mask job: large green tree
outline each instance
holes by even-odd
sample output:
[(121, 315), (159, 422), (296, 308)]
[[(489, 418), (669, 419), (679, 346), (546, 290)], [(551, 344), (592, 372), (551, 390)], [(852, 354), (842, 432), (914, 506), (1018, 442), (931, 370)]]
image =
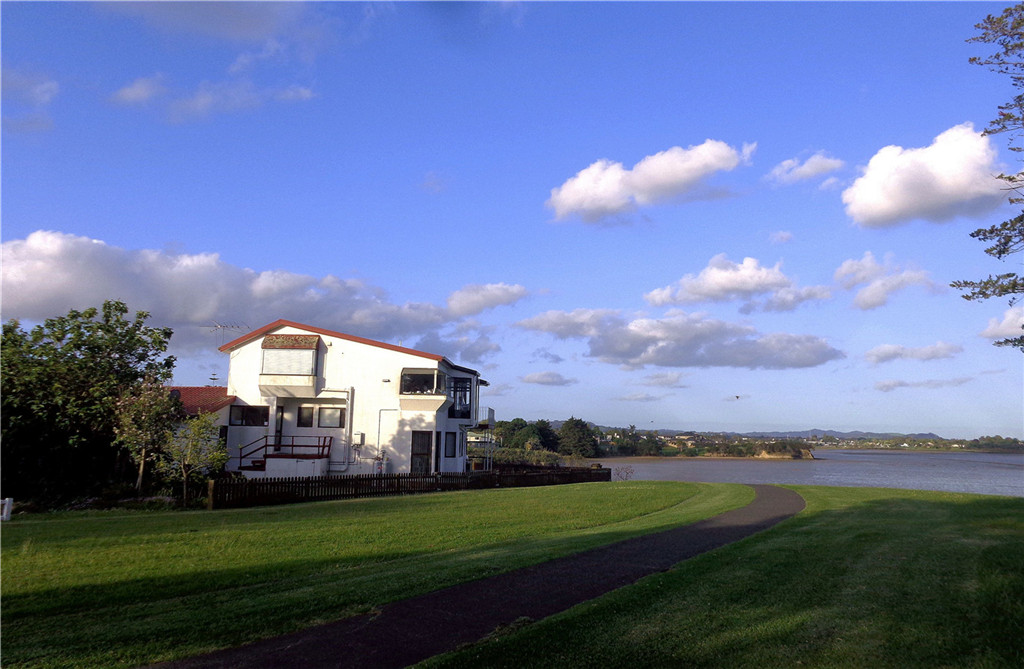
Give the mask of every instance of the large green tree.
[[(1005, 134), (1009, 137), (1009, 150), (1019, 153), (1024, 151), (1021, 140), (1024, 129), (1024, 4), (1018, 4), (1004, 10), (999, 16), (990, 15), (975, 27), (981, 32), (967, 42), (990, 44), (998, 48), (994, 54), (984, 57), (972, 57), (970, 61), (1007, 76), (1017, 93), (1011, 100), (999, 106), (997, 116), (984, 131), (986, 135)], [(1000, 260), (1024, 250), (1024, 212), (1002, 223), (973, 231), (972, 237), (990, 245), (984, 252)], [(953, 282), (951, 286), (964, 292), (963, 297), (968, 300), (1008, 297), (1011, 306), (1018, 302), (1024, 291), (1024, 278), (1014, 272), (1005, 272), (977, 281), (965, 280)], [(1016, 205), (1024, 202), (1021, 189), (1024, 184), (1024, 172), (998, 175), (1011, 193), (1010, 201)], [(1006, 338), (995, 342), (997, 346), (1014, 346), (1024, 351), (1024, 333), (1019, 336)]]
[(4, 324), (0, 347), (0, 438), (2, 442), (2, 464), (0, 478), (4, 496), (48, 502), (95, 494), (108, 486), (134, 482), (133, 468), (125, 450), (115, 444), (116, 407), (119, 399), (133, 392), (147, 377), (160, 384), (170, 378), (175, 360), (165, 354), (172, 330), (147, 326), (148, 313), (139, 311), (129, 320), (127, 305), (117, 301), (106, 301), (101, 309), (91, 308), (50, 319), (26, 332), (16, 319)]
[(559, 452), (563, 454), (584, 457), (595, 457), (597, 454), (598, 440), (594, 432), (586, 422), (581, 419), (571, 417), (563, 423), (558, 432), (559, 440)]

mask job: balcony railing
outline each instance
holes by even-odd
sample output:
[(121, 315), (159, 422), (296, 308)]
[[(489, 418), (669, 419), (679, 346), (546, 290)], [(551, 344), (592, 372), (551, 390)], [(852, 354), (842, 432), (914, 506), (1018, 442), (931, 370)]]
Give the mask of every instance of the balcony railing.
[(333, 440), (333, 436), (283, 436), (279, 438), (271, 436), (263, 436), (240, 448), (239, 460), (241, 466), (251, 466), (270, 457), (279, 457), (303, 459), (312, 459), (329, 458)]

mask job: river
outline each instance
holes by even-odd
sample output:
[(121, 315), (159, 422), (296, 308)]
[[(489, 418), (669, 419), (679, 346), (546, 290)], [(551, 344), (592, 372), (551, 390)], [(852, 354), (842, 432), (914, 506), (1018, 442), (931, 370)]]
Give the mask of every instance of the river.
[(826, 449), (814, 451), (814, 460), (777, 460), (746, 458), (641, 457), (609, 458), (598, 461), (613, 470), (613, 479), (617, 468), (628, 466), (633, 468), (632, 480), (656, 480), (796, 484), (850, 487), (878, 487), (972, 493), (1024, 497), (1024, 454), (993, 453)]

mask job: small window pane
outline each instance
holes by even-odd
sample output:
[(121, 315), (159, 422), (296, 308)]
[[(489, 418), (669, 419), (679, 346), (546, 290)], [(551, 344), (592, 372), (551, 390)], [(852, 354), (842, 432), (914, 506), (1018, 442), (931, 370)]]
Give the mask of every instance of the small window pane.
[(339, 428), (343, 426), (344, 416), (344, 410), (340, 408), (332, 408), (322, 407), (319, 411), (319, 416), (318, 427)]
[(314, 407), (304, 406), (298, 408), (297, 427), (309, 428), (313, 426)]
[(269, 422), (269, 407), (263, 406), (232, 406), (230, 410), (229, 421), (230, 425), (237, 426), (267, 426)]
[(457, 433), (451, 432), (447, 432), (445, 435), (445, 457), (451, 458), (456, 456), (456, 443)]

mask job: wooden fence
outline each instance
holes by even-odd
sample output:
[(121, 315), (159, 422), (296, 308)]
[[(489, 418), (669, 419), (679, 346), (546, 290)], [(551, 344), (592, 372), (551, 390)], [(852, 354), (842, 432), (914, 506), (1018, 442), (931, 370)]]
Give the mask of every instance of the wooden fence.
[(207, 509), (216, 509), (409, 494), (442, 491), (553, 485), (611, 480), (611, 469), (597, 467), (581, 468), (563, 468), (527, 472), (499, 472), (493, 471), (464, 473), (356, 475), (333, 476), (210, 480), (208, 484)]

